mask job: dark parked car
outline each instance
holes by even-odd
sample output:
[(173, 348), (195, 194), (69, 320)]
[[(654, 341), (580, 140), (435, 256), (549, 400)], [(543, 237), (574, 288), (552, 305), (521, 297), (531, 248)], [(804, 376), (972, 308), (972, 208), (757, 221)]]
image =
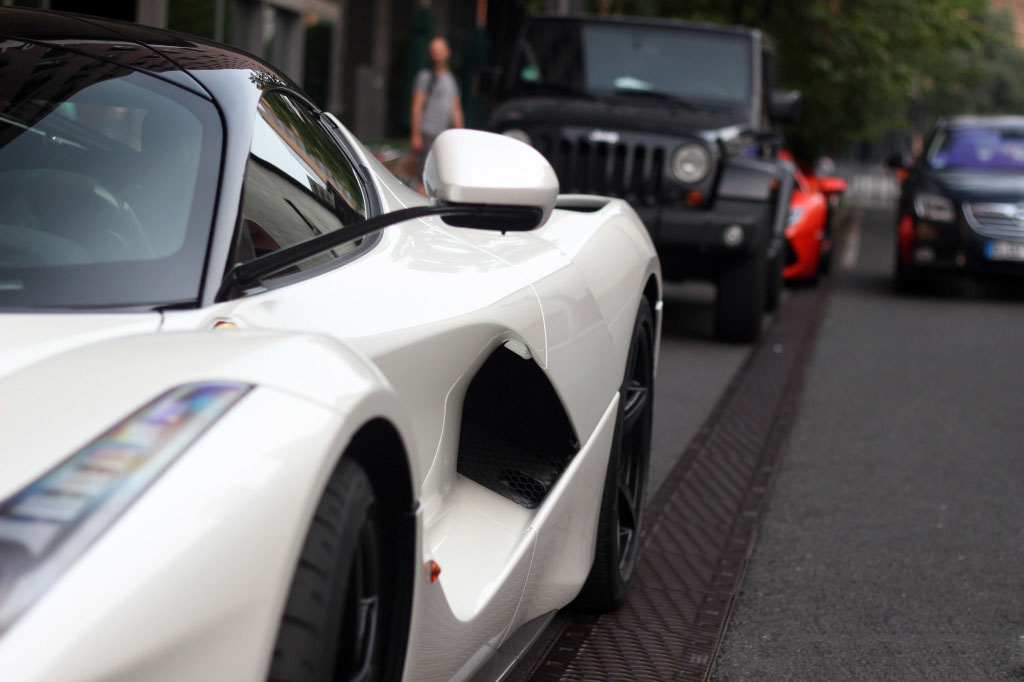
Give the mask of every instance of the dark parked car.
[(960, 116), (939, 122), (927, 139), (922, 156), (913, 163), (896, 155), (889, 159), (890, 167), (907, 170), (899, 201), (895, 261), (895, 280), (899, 289), (915, 288), (924, 272), (944, 272), (1001, 275), (1024, 275), (1024, 116), (1002, 116), (994, 117)]
[(769, 37), (754, 29), (677, 21), (537, 15), (526, 20), (515, 52), (499, 78), (499, 105), (490, 116), (489, 128), (531, 143), (549, 159), (556, 170), (563, 192), (603, 194), (626, 198), (641, 216), (655, 241), (666, 279), (705, 279), (717, 285), (714, 324), (717, 337), (727, 340), (747, 342), (759, 336), (763, 311), (777, 306), (786, 256), (784, 231), (792, 187), (792, 168), (775, 157), (773, 122), (794, 118), (800, 94), (774, 90), (774, 47)]

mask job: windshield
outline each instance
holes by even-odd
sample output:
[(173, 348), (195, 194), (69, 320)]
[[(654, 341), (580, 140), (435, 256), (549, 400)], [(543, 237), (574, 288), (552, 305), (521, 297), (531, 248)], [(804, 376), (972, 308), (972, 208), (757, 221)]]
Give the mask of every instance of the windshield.
[(516, 89), (527, 91), (558, 91), (599, 96), (613, 94), (641, 97), (661, 95), (694, 105), (706, 104), (736, 108), (747, 106), (752, 94), (750, 41), (745, 36), (670, 27), (559, 21), (536, 21), (529, 24), (523, 35), (513, 76)]
[(942, 130), (937, 133), (929, 149), (928, 162), (933, 168), (1016, 169), (1024, 169), (1024, 128), (965, 128)]
[(182, 89), (118, 65), (50, 47), (8, 41), (0, 50), (0, 80), (4, 86), (0, 101), (0, 306), (11, 308), (148, 307), (192, 302), (198, 298), (211, 222), (221, 143), (220, 121), (211, 103)]

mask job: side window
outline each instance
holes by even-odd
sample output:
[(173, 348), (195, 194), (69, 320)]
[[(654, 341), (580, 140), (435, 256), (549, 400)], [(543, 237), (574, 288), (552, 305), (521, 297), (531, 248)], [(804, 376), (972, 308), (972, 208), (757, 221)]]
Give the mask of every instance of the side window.
[[(302, 103), (281, 92), (270, 92), (264, 96), (258, 107), (243, 191), (242, 218), (237, 235), (231, 264), (241, 263), (329, 232), (336, 231), (365, 217), (364, 197), (355, 172), (332, 138)], [(356, 248), (357, 243), (349, 243), (309, 258), (281, 272), (286, 275), (311, 268), (343, 255)]]

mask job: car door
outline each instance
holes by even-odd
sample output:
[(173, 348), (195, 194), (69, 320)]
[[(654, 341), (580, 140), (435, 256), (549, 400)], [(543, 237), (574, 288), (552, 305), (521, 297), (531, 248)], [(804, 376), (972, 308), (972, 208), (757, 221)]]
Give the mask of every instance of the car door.
[[(222, 318), (248, 330), (268, 329), (326, 336), (368, 357), (400, 397), (411, 425), (410, 466), (419, 503), (424, 558), (445, 556), (445, 581), (461, 574), (459, 588), (427, 602), (437, 624), (448, 622), (447, 629), (465, 629), (466, 658), (503, 637), (519, 603), (532, 560), (534, 539), (524, 529), (510, 530), (477, 513), (465, 502), (456, 468), (463, 397), (468, 383), (491, 354), (509, 342), (525, 354), (543, 358), (546, 354), (543, 314), (533, 289), (519, 270), (462, 236), (463, 232), (434, 219), (412, 220), (281, 269), (231, 300), (189, 316), (205, 315), (205, 325)], [(355, 161), (303, 100), (279, 89), (264, 94), (258, 109), (231, 262), (243, 262), (358, 222), (375, 206), (375, 190)], [(490, 537), (504, 535), (503, 552), (474, 558), (465, 536), (483, 526)]]

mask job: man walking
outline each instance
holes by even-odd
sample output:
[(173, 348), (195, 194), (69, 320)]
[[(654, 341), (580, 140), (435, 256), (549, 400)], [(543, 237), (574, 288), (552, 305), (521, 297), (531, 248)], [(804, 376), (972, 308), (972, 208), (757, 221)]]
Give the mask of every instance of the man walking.
[(448, 67), (450, 49), (444, 38), (436, 37), (429, 43), (428, 52), (433, 68), (422, 70), (415, 79), (411, 113), (411, 148), (418, 157), (418, 166), (416, 184), (418, 191), (422, 192), (422, 175), (426, 158), (435, 137), (449, 127), (463, 127), (464, 119), (457, 84)]

